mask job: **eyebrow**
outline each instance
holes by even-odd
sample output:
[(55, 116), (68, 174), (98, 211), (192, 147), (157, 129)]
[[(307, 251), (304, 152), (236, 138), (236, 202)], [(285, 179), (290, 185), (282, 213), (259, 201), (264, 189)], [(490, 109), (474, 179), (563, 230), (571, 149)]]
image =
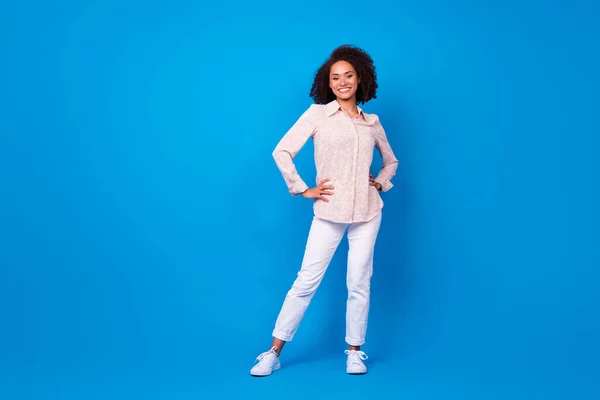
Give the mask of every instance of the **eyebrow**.
[[(349, 71), (351, 70), (345, 72), (342, 74), (353, 73), (353, 71)], [(340, 75), (337, 73), (333, 73), (335, 74), (331, 74), (331, 76)]]

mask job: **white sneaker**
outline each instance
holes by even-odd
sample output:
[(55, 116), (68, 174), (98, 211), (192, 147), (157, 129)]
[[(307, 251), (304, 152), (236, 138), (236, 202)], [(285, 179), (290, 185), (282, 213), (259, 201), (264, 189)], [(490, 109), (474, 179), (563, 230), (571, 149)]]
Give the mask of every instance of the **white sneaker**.
[(367, 369), (363, 361), (369, 357), (362, 351), (352, 350), (345, 350), (345, 352), (348, 356), (346, 363), (346, 372), (349, 374), (363, 374), (367, 373)]
[(260, 361), (251, 369), (250, 374), (253, 376), (269, 376), (272, 372), (280, 369), (280, 364), (278, 354), (274, 351), (278, 348), (274, 345), (269, 351), (262, 353), (257, 357), (256, 361)]

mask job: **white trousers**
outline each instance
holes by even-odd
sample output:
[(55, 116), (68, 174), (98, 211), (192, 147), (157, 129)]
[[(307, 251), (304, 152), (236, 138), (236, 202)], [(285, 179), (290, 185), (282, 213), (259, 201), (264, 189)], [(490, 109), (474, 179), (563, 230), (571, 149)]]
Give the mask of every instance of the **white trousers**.
[(285, 299), (275, 325), (273, 336), (285, 341), (291, 341), (297, 330), (306, 310), (324, 275), (337, 248), (346, 231), (348, 231), (349, 250), (347, 264), (347, 284), (348, 294), (346, 312), (346, 341), (349, 345), (358, 346), (363, 345), (365, 341), (370, 301), (370, 282), (373, 271), (373, 262), (374, 248), (381, 221), (381, 212), (370, 221), (357, 223), (337, 223), (324, 220), (314, 217), (311, 226), (301, 267), (294, 282)]

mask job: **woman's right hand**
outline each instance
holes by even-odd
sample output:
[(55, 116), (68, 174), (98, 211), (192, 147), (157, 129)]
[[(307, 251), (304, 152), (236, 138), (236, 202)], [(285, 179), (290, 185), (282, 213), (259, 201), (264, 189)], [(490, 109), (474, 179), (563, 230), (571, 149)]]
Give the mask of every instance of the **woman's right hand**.
[(330, 179), (324, 179), (315, 187), (307, 190), (302, 193), (303, 198), (310, 198), (322, 200), (326, 202), (330, 201), (324, 196), (332, 195), (333, 193), (332, 189), (334, 189), (334, 185), (326, 185), (326, 182), (330, 181)]

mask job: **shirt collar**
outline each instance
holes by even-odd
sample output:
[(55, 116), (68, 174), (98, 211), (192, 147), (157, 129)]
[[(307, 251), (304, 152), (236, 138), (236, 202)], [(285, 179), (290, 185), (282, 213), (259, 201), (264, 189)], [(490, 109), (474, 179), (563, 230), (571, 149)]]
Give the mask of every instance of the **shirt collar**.
[[(332, 115), (336, 112), (342, 109), (339, 103), (335, 99), (329, 103), (325, 105), (326, 109), (326, 113), (328, 117)], [(365, 116), (362, 109), (357, 105), (357, 107), (358, 111), (362, 118), (366, 120)]]

